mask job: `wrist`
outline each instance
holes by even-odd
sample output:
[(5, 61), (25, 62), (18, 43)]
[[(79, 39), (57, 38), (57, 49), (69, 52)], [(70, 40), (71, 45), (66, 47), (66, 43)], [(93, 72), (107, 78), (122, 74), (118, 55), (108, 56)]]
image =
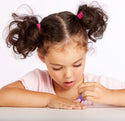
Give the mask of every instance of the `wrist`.
[(125, 90), (123, 89), (119, 89), (117, 90), (111, 90), (110, 93), (111, 93), (110, 100), (110, 104), (112, 105), (121, 106), (125, 106)]
[(41, 106), (44, 107), (48, 107), (49, 104), (53, 94), (47, 93), (41, 93), (41, 101), (42, 99), (41, 103), (42, 102)]
[(109, 89), (107, 94), (108, 94), (107, 100), (107, 104), (114, 105), (115, 105), (115, 104), (117, 100), (116, 101), (117, 97), (116, 99), (117, 95), (116, 97), (116, 91), (112, 89)]
[(46, 96), (46, 107), (50, 107), (49, 106), (52, 100), (55, 96), (54, 94), (47, 93)]

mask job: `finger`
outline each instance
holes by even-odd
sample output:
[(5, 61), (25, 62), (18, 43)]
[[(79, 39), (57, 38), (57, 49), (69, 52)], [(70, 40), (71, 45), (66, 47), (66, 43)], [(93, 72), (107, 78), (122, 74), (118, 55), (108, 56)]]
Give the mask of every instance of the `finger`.
[(71, 110), (74, 109), (80, 110), (85, 109), (85, 105), (84, 107), (83, 105), (79, 103), (74, 103), (76, 104), (67, 105), (69, 104), (62, 104), (61, 107), (63, 109)]
[(94, 91), (94, 87), (92, 86), (88, 86), (90, 87), (84, 87), (79, 89), (78, 91), (80, 94), (86, 91)]
[(71, 109), (76, 109), (80, 110), (81, 109), (85, 109), (85, 105), (84, 107), (81, 103), (77, 102), (68, 101), (67, 103), (65, 102), (66, 103), (62, 102), (59, 107), (59, 108), (64, 109), (73, 110)]
[(85, 109), (85, 106), (78, 102), (77, 101), (75, 105), (72, 105), (72, 108), (75, 109), (82, 110), (80, 109)]
[(82, 84), (78, 87), (81, 88), (91, 86), (95, 86), (99, 84), (98, 82), (86, 82)]
[(81, 110), (85, 109), (86, 107), (82, 105), (82, 106), (77, 107), (73, 106), (72, 109)]
[(97, 99), (96, 98), (91, 96), (87, 96), (86, 98), (85, 96), (85, 100), (90, 101), (96, 103), (97, 103)]
[(82, 96), (83, 98), (89, 96), (95, 97), (97, 95), (92, 91), (86, 91), (82, 93)]
[(71, 110), (72, 110), (72, 105), (63, 103), (58, 103), (55, 105), (48, 108), (62, 109)]
[(97, 87), (100, 87), (100, 84), (95, 82), (88, 82), (84, 85), (83, 83), (79, 88), (79, 93), (81, 93), (85, 90), (87, 90), (92, 91), (93, 89), (93, 91), (99, 88)]
[(62, 104), (60, 108), (61, 108), (61, 109), (72, 110), (72, 106), (64, 104)]
[(76, 106), (82, 106), (84, 105), (79, 102), (76, 102)]

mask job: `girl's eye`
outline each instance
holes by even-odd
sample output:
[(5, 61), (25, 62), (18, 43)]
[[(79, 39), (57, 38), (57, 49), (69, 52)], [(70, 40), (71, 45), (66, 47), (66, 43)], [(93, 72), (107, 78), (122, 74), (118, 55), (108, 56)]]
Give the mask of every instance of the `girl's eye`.
[[(58, 68), (52, 68), (54, 71), (58, 71), (62, 69), (62, 67)], [(72, 65), (75, 67), (79, 67), (83, 64), (81, 63), (77, 65)]]
[(80, 67), (82, 64), (81, 63), (77, 65), (72, 65), (75, 67)]
[(62, 69), (62, 67), (58, 68), (53, 68), (54, 71), (57, 71)]

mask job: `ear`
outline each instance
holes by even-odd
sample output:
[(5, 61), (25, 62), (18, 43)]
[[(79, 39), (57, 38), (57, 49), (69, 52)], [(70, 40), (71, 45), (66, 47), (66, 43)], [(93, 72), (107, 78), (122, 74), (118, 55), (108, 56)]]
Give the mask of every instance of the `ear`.
[(37, 49), (37, 53), (40, 60), (44, 63), (45, 63), (45, 61), (43, 56)]

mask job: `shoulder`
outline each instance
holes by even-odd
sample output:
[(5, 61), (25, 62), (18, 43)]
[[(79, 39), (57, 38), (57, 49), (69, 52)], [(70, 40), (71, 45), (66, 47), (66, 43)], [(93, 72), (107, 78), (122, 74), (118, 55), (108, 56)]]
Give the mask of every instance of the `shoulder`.
[(29, 77), (30, 78), (34, 78), (32, 77), (37, 78), (38, 78), (42, 76), (48, 76), (48, 71), (46, 70), (41, 70), (37, 68), (25, 74), (23, 77), (28, 78)]
[(86, 73), (88, 72), (84, 73), (84, 82), (97, 82), (101, 84), (107, 88), (114, 89), (120, 89), (124, 87), (125, 87), (125, 83), (121, 82), (120, 81), (116, 79), (105, 75), (100, 75), (102, 74), (98, 75), (90, 73)]
[(43, 74), (47, 72), (47, 70), (41, 70), (37, 68), (33, 70), (28, 73), (37, 74)]
[(92, 74), (92, 73), (85, 72), (84, 75), (84, 81), (87, 82), (96, 82), (100, 80), (100, 77), (101, 75)]
[(35, 78), (34, 77), (32, 81), (34, 84), (33, 83), (34, 86), (32, 87), (35, 87), (35, 90), (41, 92), (46, 92), (50, 93), (55, 94), (53, 86), (52, 79), (50, 76), (48, 71), (46, 70), (44, 70), (36, 69), (32, 71), (31, 74), (33, 74)]
[(50, 80), (48, 71), (46, 70), (35, 69), (27, 73), (23, 76), (20, 78), (19, 79), (23, 84), (26, 89), (36, 91), (40, 91), (43, 85), (44, 87), (45, 83), (49, 81)]

